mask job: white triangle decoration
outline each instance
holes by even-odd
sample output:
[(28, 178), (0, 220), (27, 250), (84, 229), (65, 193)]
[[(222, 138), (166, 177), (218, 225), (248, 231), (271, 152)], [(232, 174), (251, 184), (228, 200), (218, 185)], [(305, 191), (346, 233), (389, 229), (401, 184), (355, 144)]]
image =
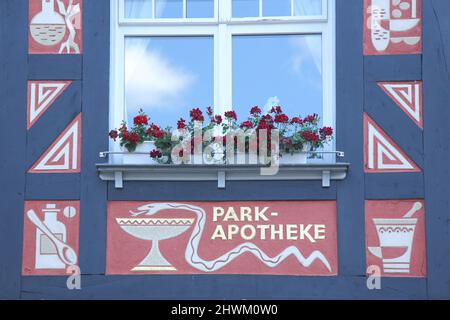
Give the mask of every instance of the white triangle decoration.
[(420, 85), (417, 83), (413, 84), (382, 84), (383, 86), (394, 98), (413, 119), (420, 123), (421, 119), (420, 112)]
[(67, 85), (67, 83), (58, 82), (52, 83), (36, 83), (34, 82), (30, 84), (30, 96), (29, 123), (31, 124), (40, 116), (42, 112), (46, 110), (49, 105), (61, 92)]
[[(76, 120), (70, 128), (45, 155), (42, 159), (33, 169), (33, 171), (42, 171), (65, 170), (78, 170), (78, 140), (79, 120)], [(50, 164), (53, 162), (58, 162), (62, 158), (64, 158), (64, 164)], [(70, 148), (70, 138), (72, 142), (72, 148)]]
[[(368, 168), (375, 170), (414, 170), (415, 166), (411, 164), (395, 146), (393, 146), (369, 121), (368, 126)], [(392, 161), (396, 160), (400, 163), (394, 164), (390, 164), (384, 163), (383, 155)], [(377, 166), (375, 166), (375, 155), (377, 158)]]

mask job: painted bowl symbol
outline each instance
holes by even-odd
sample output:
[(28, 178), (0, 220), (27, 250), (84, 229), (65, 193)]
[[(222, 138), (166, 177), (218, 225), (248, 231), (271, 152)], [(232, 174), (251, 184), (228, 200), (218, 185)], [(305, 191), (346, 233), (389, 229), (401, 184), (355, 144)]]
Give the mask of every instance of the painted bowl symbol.
[(130, 235), (138, 239), (152, 241), (152, 248), (145, 258), (141, 261), (139, 265), (133, 268), (132, 271), (175, 271), (176, 269), (164, 258), (159, 249), (159, 241), (176, 237), (188, 230), (193, 224), (195, 219), (191, 218), (116, 218), (117, 224), (126, 232)]

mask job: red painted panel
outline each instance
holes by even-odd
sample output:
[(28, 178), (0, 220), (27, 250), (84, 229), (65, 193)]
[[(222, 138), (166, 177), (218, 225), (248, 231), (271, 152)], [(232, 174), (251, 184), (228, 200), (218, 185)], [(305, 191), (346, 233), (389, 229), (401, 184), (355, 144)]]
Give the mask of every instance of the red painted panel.
[(382, 276), (391, 277), (426, 277), (425, 228), (425, 213), (423, 200), (383, 200), (381, 201), (366, 201), (365, 207), (366, 241), (366, 258), (368, 267), (374, 265), (380, 268)]
[(78, 54), (82, 53), (82, 20), (83, 0), (29, 0), (29, 54)]
[(282, 201), (260, 202), (169, 202), (165, 203), (153, 202), (108, 202), (107, 249), (107, 274), (252, 274), (295, 275), (312, 275), (329, 276), (337, 274), (336, 202), (332, 201)]
[[(80, 205), (79, 201), (25, 201), (24, 228), (22, 271), (22, 275), (66, 275), (68, 266), (77, 265), (78, 259), (79, 235), (79, 219)], [(58, 241), (53, 241), (55, 236)]]
[(383, 55), (406, 54), (420, 54), (422, 51), (422, 0), (364, 0), (364, 20), (363, 24), (364, 34), (364, 55)]

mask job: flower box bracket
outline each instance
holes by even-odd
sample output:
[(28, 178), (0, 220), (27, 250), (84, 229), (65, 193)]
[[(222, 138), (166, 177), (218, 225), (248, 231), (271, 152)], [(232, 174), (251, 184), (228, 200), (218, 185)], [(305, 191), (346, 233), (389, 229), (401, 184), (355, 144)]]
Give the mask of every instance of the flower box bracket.
[(106, 163), (101, 163), (96, 165), (100, 179), (104, 181), (114, 181), (116, 188), (124, 188), (124, 181), (217, 181), (217, 187), (225, 190), (227, 181), (290, 181), (295, 180), (302, 181), (322, 181), (322, 187), (327, 188), (331, 186), (331, 181), (338, 181), (346, 179), (350, 164), (348, 163), (332, 163), (292, 164), (280, 165), (277, 170), (276, 174), (270, 174), (274, 172), (264, 172), (269, 167), (258, 165), (129, 165)]

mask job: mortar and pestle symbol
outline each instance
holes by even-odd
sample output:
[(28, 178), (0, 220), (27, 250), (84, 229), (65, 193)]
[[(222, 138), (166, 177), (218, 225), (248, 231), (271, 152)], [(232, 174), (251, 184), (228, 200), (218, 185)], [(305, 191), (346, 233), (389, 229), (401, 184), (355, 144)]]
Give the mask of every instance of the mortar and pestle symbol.
[(378, 258), (382, 259), (383, 265), (383, 269), (385, 273), (410, 273), (410, 262), (415, 230), (418, 218), (411, 218), (416, 212), (422, 209), (422, 205), (420, 202), (416, 202), (410, 210), (401, 219), (372, 219), (376, 228), (380, 246), (378, 247), (368, 247), (369, 252)]

